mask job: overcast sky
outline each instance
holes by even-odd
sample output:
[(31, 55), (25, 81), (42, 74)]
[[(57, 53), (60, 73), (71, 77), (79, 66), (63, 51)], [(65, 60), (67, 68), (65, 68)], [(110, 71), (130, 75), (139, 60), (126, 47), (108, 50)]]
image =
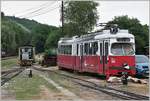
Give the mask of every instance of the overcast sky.
[[(22, 1), (2, 1), (1, 6), (1, 12), (2, 10), (5, 14), (6, 15), (12, 15), (20, 17), (24, 17), (29, 19), (33, 19), (41, 23), (42, 23), (50, 25), (59, 26), (61, 25), (60, 16), (60, 9), (61, 1)], [(149, 1), (96, 1), (100, 4), (99, 5), (97, 8), (99, 16), (99, 22), (107, 22), (113, 19), (115, 15), (116, 16), (127, 15), (130, 17), (133, 17), (139, 19), (142, 24), (148, 24), (149, 26)], [(38, 15), (41, 14), (43, 15)]]

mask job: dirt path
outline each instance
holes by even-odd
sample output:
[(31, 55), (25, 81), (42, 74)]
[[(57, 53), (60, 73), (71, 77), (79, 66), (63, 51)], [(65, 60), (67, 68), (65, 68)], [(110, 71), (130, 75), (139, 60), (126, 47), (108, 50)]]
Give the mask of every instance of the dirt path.
[[(81, 100), (79, 97), (72, 92), (65, 88), (64, 88), (58, 84), (54, 82), (54, 81), (49, 78), (47, 78), (47, 77), (43, 75), (38, 75), (40, 76), (50, 83), (51, 84), (57, 88), (60, 92), (60, 94), (54, 94), (55, 96), (55, 98), (59, 99), (63, 99), (60, 97), (66, 98), (62, 100), (64, 100), (68, 99), (71, 100), (76, 99), (77, 100)], [(47, 91), (46, 98), (48, 94), (49, 95), (52, 94), (52, 95), (51, 97), (54, 98), (52, 97), (53, 95), (53, 93), (51, 92), (50, 94), (49, 91), (45, 89), (45, 86), (43, 90), (45, 94)], [(50, 99), (51, 99), (50, 97), (49, 100)], [(43, 89), (43, 86), (42, 87)], [(44, 94), (44, 96), (45, 96), (45, 95)]]
[(1, 99), (4, 100), (15, 100), (15, 96), (13, 92), (13, 91), (7, 89), (7, 85), (6, 84), (2, 87), (1, 88)]
[(50, 91), (48, 88), (43, 85), (40, 86), (41, 91), (38, 99), (43, 100), (64, 100), (62, 101), (67, 100), (73, 100), (74, 98), (67, 96), (60, 92), (61, 93), (56, 92), (58, 93)]

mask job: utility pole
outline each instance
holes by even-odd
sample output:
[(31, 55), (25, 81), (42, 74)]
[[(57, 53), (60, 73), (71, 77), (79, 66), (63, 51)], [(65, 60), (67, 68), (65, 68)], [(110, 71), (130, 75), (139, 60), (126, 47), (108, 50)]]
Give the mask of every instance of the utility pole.
[(62, 35), (64, 32), (64, 28), (63, 30), (64, 26), (64, 14), (63, 10), (64, 12), (63, 8), (64, 10), (63, 0), (62, 1), (62, 10), (61, 8), (62, 12)]

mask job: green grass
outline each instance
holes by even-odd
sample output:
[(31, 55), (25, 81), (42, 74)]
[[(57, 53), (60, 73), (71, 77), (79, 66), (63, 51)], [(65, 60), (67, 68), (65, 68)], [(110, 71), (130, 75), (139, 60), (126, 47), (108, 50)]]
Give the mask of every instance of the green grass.
[(4, 69), (12, 68), (10, 67), (17, 65), (17, 58), (10, 58), (12, 59), (2, 60), (1, 61), (1, 67), (2, 71)]
[(75, 89), (73, 83), (67, 79), (66, 79), (61, 76), (51, 72), (51, 74), (47, 75), (47, 77), (51, 77), (50, 78), (61, 86), (71, 91), (74, 89)]
[(58, 91), (54, 86), (50, 84), (42, 78), (35, 74), (34, 74), (32, 78), (28, 78), (28, 75), (24, 76), (20, 77), (22, 76), (17, 76), (17, 77), (13, 79), (8, 88), (9, 89), (13, 90), (15, 94), (16, 98), (16, 100), (31, 100), (35, 97), (39, 97), (38, 96), (40, 93), (40, 89), (41, 91), (40, 87), (41, 85), (45, 85), (49, 90), (54, 92), (58, 92)]

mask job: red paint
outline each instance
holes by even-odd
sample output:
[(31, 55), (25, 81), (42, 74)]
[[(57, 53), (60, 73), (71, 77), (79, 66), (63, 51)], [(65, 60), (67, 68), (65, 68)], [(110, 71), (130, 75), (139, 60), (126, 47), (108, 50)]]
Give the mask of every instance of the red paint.
[(73, 68), (75, 64), (75, 56), (65, 55), (60, 55), (56, 58), (59, 58), (57, 60), (58, 62), (58, 66), (68, 68), (73, 69)]
[[(105, 64), (100, 63), (100, 56), (78, 56), (62, 55), (58, 55), (57, 60), (58, 58), (58, 66), (70, 69), (75, 70), (82, 72), (91, 72), (101, 74), (103, 74), (107, 76), (114, 75), (120, 75), (119, 73), (123, 72), (124, 71), (128, 72), (130, 76), (131, 75), (135, 75), (135, 69), (130, 70), (126, 70), (112, 69), (112, 67), (124, 68), (122, 67), (123, 63), (127, 63), (130, 67), (135, 67), (135, 56), (116, 56), (102, 57), (104, 58), (108, 58), (107, 62), (106, 64), (104, 60), (104, 63)], [(103, 65), (104, 65), (104, 69), (103, 70)]]

